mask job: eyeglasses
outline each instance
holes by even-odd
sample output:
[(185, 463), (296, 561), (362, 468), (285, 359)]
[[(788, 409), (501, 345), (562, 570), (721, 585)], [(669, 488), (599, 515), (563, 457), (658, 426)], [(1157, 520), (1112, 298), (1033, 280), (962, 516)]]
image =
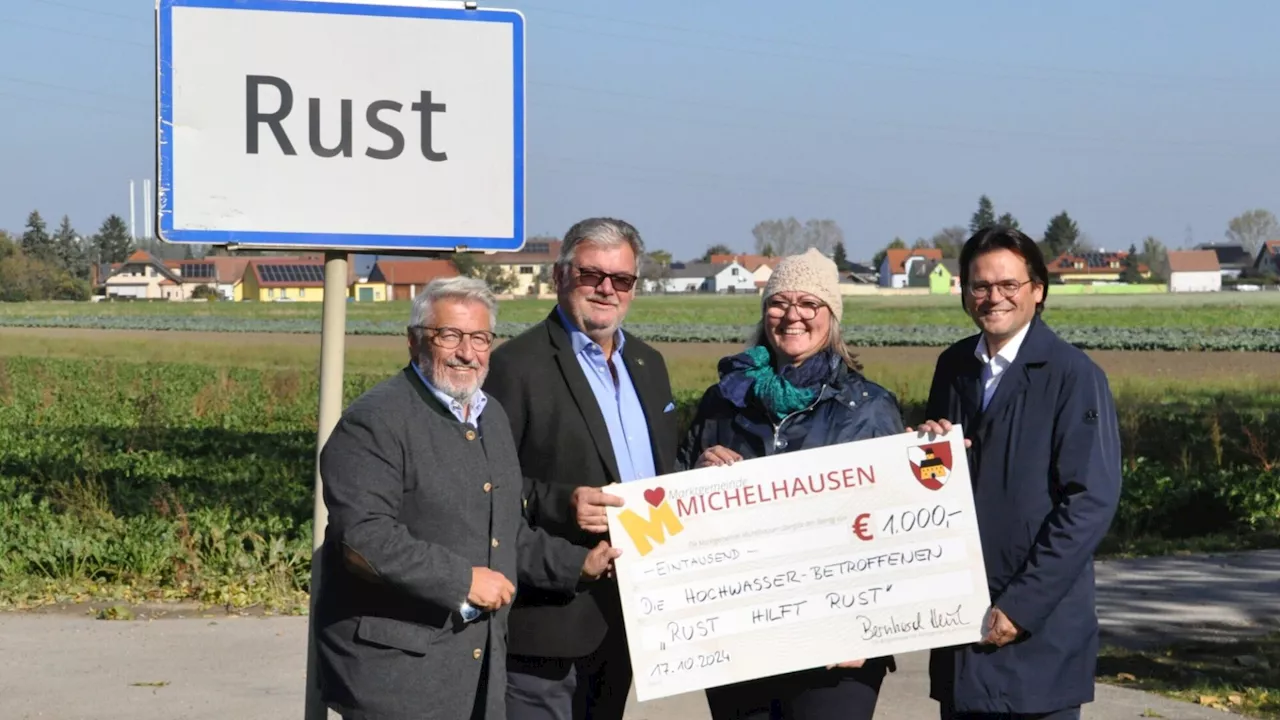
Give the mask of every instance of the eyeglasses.
[(614, 289), (619, 292), (629, 292), (637, 281), (637, 276), (623, 273), (606, 273), (598, 270), (577, 268), (579, 284), (597, 288), (606, 278), (610, 280)]
[(796, 308), (801, 320), (812, 320), (821, 308), (826, 306), (821, 301), (806, 299), (794, 303), (781, 299), (769, 300), (767, 307), (767, 315), (777, 318), (785, 317), (791, 308)]
[(433, 344), (444, 349), (456, 349), (465, 337), (469, 339), (471, 347), (480, 352), (489, 349), (494, 339), (494, 333), (486, 331), (463, 332), (457, 328), (445, 327), (410, 326), (411, 328), (430, 332), (430, 338)]
[(980, 299), (986, 298), (990, 293), (992, 288), (997, 288), (1002, 297), (1011, 297), (1017, 294), (1024, 285), (1034, 282), (1033, 280), (1029, 279), (1024, 281), (1006, 280), (995, 283), (982, 283), (970, 284), (967, 289), (970, 295), (975, 298)]

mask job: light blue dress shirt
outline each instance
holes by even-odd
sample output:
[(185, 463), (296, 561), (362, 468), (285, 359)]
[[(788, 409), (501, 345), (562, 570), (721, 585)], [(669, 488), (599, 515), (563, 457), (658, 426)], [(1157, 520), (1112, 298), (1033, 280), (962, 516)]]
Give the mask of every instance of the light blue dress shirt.
[(415, 362), (410, 362), (411, 365), (424, 385), (445, 407), (449, 409), (458, 421), (478, 429), (478, 420), (487, 402), (487, 398), (483, 391), (478, 389), (470, 400), (471, 412), (469, 419), (465, 417), (464, 412), (466, 408), (457, 400), (438, 389), (429, 381)]
[[(621, 355), (625, 339), (621, 331), (617, 333), (613, 361), (606, 359), (603, 348), (581, 331), (561, 309), (557, 307), (561, 320), (568, 330), (575, 356), (586, 377), (605, 420), (622, 483), (656, 476), (650, 437), (645, 416), (636, 391)], [(609, 366), (611, 362), (617, 375), (616, 384)]]

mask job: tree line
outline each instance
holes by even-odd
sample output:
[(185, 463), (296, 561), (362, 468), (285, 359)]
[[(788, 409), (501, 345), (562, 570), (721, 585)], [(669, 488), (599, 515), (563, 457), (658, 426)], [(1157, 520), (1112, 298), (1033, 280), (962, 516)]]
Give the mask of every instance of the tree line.
[[(1001, 226), (1022, 230), (1018, 221), (1009, 211), (996, 216), (995, 205), (988, 195), (982, 194), (967, 227), (956, 225), (942, 229), (928, 239), (919, 238), (909, 247), (915, 249), (937, 248), (944, 258), (958, 258), (960, 250), (967, 237), (986, 227)], [(1166, 282), (1168, 277), (1168, 251), (1164, 243), (1154, 236), (1146, 236), (1140, 249), (1135, 243), (1131, 243), (1124, 261), (1122, 281), (1129, 283), (1150, 282)], [(1252, 258), (1267, 240), (1280, 239), (1280, 223), (1272, 212), (1262, 209), (1253, 209), (1229, 221), (1225, 236), (1227, 242), (1239, 244)], [(1038, 243), (1047, 261), (1052, 261), (1065, 253), (1085, 254), (1097, 251), (1091, 241), (1064, 209), (1050, 219)], [(892, 241), (875, 256), (874, 267), (879, 267), (890, 248), (909, 248), (899, 236)], [(1150, 270), (1150, 276), (1145, 278), (1140, 270), (1143, 264)]]
[[(802, 222), (794, 217), (761, 221), (752, 228), (755, 254), (766, 256), (799, 254), (814, 246), (833, 259), (843, 272), (853, 268), (847, 256), (842, 228), (832, 219), (809, 219)], [(990, 196), (982, 194), (967, 226), (958, 224), (940, 229), (929, 238), (919, 237), (910, 245), (900, 237), (895, 238), (874, 255), (871, 268), (878, 271), (889, 249), (939, 249), (944, 259), (957, 258), (965, 241), (980, 229), (997, 225), (1025, 231), (1016, 217), (1007, 210), (999, 212)], [(1065, 253), (1085, 254), (1097, 251), (1092, 241), (1067, 211), (1063, 210), (1049, 219), (1038, 243), (1047, 260), (1052, 261)], [(1256, 256), (1265, 241), (1280, 239), (1280, 224), (1274, 214), (1264, 209), (1252, 209), (1230, 220), (1224, 235), (1227, 242), (1240, 244), (1250, 256)], [(1124, 281), (1129, 282), (1166, 282), (1168, 275), (1168, 251), (1164, 243), (1154, 236), (1146, 236), (1140, 246), (1131, 242), (1124, 263)], [(713, 244), (696, 261), (708, 262), (713, 255), (738, 253), (725, 244)], [(669, 253), (652, 253), (652, 259), (658, 268), (671, 262)], [(1150, 268), (1150, 277), (1143, 277), (1141, 266)]]
[(31, 211), (21, 236), (16, 238), (0, 230), (0, 301), (55, 300), (87, 300), (91, 294), (91, 268), (95, 263), (123, 262), (135, 248), (124, 220), (113, 213), (102, 223), (97, 233), (87, 238), (77, 232), (65, 214), (57, 229), (51, 232), (39, 211)]
[[(980, 230), (994, 226), (1005, 227), (1026, 232), (1012, 213), (1006, 211), (997, 216), (995, 204), (988, 195), (982, 194), (967, 226), (955, 225), (941, 229), (928, 239), (920, 237), (910, 247), (898, 236), (876, 255), (873, 263), (878, 269), (889, 249), (938, 249), (944, 259), (958, 258), (962, 247), (967, 238)], [(1050, 218), (1038, 244), (1047, 261), (1051, 262), (1065, 253), (1086, 254), (1097, 251), (1091, 241), (1065, 209), (1064, 210)], [(1125, 282), (1141, 282), (1147, 280), (1140, 272), (1139, 263), (1151, 268), (1150, 282), (1163, 281), (1167, 278), (1167, 249), (1156, 237), (1147, 237), (1140, 252), (1132, 243), (1126, 261)]]

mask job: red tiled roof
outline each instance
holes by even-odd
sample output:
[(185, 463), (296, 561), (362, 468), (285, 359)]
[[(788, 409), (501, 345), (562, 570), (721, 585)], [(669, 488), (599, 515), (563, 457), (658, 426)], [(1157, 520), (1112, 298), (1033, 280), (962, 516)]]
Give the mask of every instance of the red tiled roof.
[(112, 263), (108, 279), (115, 275), (127, 265), (136, 264), (144, 264), (153, 266), (163, 274), (176, 277), (176, 273), (167, 266), (164, 262), (147, 251), (139, 249), (134, 251), (126, 260), (124, 263)]
[(511, 252), (500, 252), (492, 254), (486, 254), (480, 253), (475, 255), (476, 262), (483, 264), (538, 264), (554, 262), (558, 259), (563, 243), (559, 240), (546, 241), (547, 252), (533, 252), (532, 249), (541, 245), (541, 240), (537, 244), (531, 243), (527, 244), (523, 250)]
[(911, 257), (922, 257), (927, 259), (942, 260), (942, 249), (932, 248), (913, 249), (899, 248), (893, 248), (886, 251), (886, 256), (891, 274), (902, 274), (906, 272), (905, 263)]
[(753, 273), (764, 264), (774, 269), (783, 258), (778, 256), (769, 256), (749, 254), (712, 254), (708, 261), (713, 264), (723, 264), (735, 261)]
[[(1064, 253), (1049, 262), (1047, 268), (1050, 274), (1111, 274), (1123, 272), (1125, 260), (1129, 253), (1122, 251), (1113, 252)], [(1147, 265), (1138, 263), (1138, 272), (1145, 274), (1149, 269)], [(1075, 267), (1076, 263), (1080, 263), (1084, 267)], [(1112, 263), (1117, 263), (1116, 267), (1111, 267)]]
[[(197, 260), (165, 260), (163, 265), (188, 282), (197, 283), (207, 283), (211, 282), (233, 284), (240, 283), (244, 276), (244, 272), (251, 260), (288, 260), (284, 258), (228, 258), (228, 256), (213, 255)], [(186, 278), (182, 274), (182, 265), (214, 265), (214, 278)]]
[(370, 282), (383, 282), (394, 285), (410, 285), (421, 286), (437, 278), (455, 277), (459, 274), (453, 264), (447, 260), (393, 260), (379, 259), (368, 277)]
[(215, 264), (218, 282), (232, 284), (240, 282), (249, 264), (250, 258), (240, 257), (227, 257), (219, 256), (207, 258)]
[(1215, 252), (1211, 250), (1193, 250), (1189, 251), (1168, 251), (1167, 255), (1170, 272), (1218, 272), (1221, 268)]

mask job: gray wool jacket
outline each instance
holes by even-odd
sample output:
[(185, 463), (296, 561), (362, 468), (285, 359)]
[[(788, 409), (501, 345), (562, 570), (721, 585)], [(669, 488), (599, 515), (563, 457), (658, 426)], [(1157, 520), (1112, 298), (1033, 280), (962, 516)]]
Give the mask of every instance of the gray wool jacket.
[(505, 719), (504, 692), (508, 606), (466, 624), (458, 611), (469, 593), (473, 566), (489, 567), (512, 580), (571, 595), (578, 585), (587, 550), (528, 526), (522, 512), (522, 476), (507, 417), (500, 403), (489, 395), (477, 429), (460, 422), (429, 392), (409, 365), (402, 372), (369, 390), (348, 408), (321, 452), (320, 467), (329, 520), (319, 558), (321, 569), (314, 619), (323, 699), (348, 719), (458, 720), (470, 717), (484, 670), (486, 718)]

